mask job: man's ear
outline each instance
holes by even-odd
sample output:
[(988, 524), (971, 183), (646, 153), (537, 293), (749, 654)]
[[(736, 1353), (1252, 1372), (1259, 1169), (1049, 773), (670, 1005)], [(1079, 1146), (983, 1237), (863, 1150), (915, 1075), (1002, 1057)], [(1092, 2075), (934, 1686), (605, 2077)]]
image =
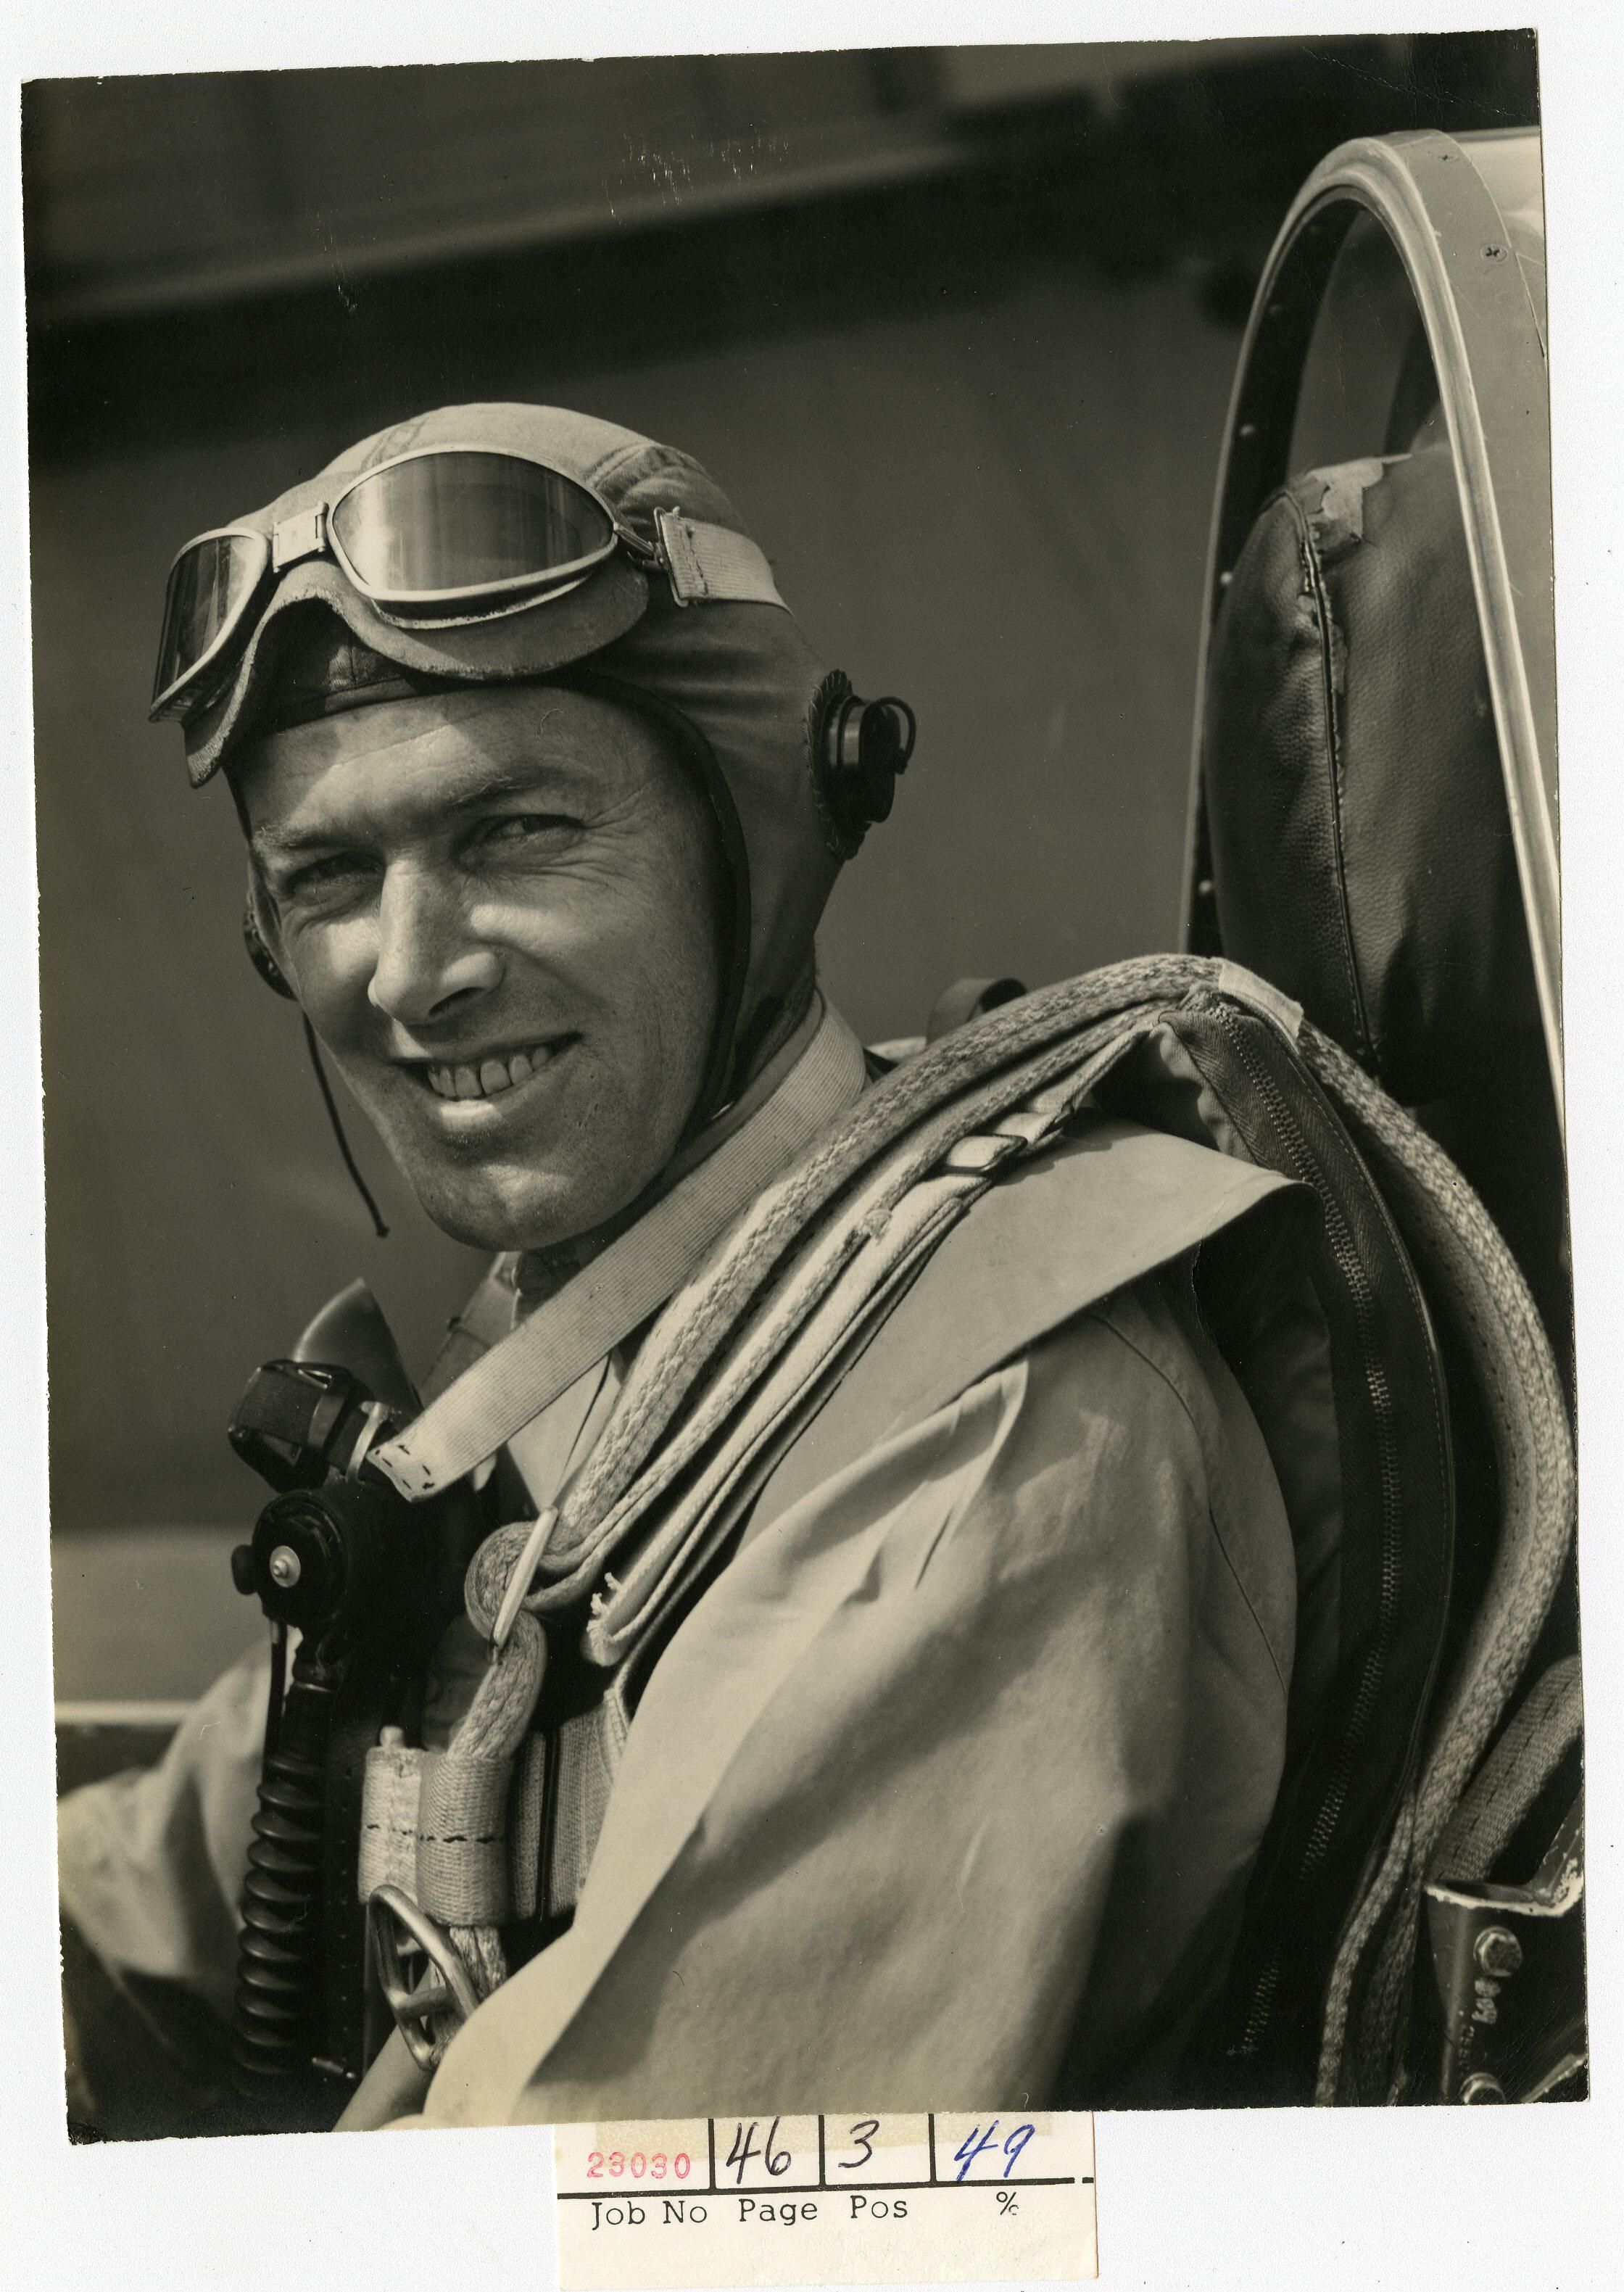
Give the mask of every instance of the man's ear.
[(244, 942), (250, 959), (257, 973), (275, 992), (291, 1001), (298, 999), (283, 972), (273, 950), (279, 941), (273, 908), (250, 854), (247, 871), (247, 893), (242, 924)]

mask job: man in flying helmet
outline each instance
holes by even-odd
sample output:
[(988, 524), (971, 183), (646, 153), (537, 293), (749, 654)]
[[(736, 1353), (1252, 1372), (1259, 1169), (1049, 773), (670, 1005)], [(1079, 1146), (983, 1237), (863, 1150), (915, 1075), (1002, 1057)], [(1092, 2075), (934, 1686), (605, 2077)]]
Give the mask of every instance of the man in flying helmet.
[[(269, 506), (188, 545), (171, 572), (153, 713), (180, 721), (194, 785), (224, 774), (247, 841), (249, 953), (301, 1013), (435, 1223), (493, 1260), (434, 1364), (401, 1364), (369, 1300), (349, 1292), (250, 1387), (232, 1437), (280, 1490), (239, 1560), (274, 1634), (195, 1707), (158, 1768), (74, 1793), (61, 1810), (69, 1973), (135, 2006), (154, 2059), (225, 2028), (260, 2122), (459, 2125), (797, 2110), (1101, 2102), (1161, 2093), (1220, 1989), (1282, 1769), (1296, 1626), (1292, 1537), (1264, 1439), (1193, 1303), (1194, 1254), (1240, 1223), (1285, 1228), (1297, 1190), (1267, 1171), (1110, 1111), (1094, 1037), (1046, 1038), (1018, 1001), (903, 1053), (866, 1053), (817, 985), (813, 933), (837, 871), (889, 808), (914, 735), (904, 703), (863, 700), (818, 658), (728, 500), (690, 457), (592, 417), (527, 405), (448, 408), (367, 440)], [(119, 2103), (85, 2030), (90, 2109), (111, 2127)]]

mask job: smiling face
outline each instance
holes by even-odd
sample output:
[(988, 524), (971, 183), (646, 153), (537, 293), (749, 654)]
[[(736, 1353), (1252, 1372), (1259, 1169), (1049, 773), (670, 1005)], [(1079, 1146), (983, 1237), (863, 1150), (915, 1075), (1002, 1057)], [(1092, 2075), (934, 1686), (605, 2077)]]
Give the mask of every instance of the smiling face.
[(589, 1231), (630, 1203), (671, 1158), (700, 1092), (719, 1005), (719, 867), (706, 795), (643, 717), (597, 698), (545, 686), (501, 686), (373, 705), (270, 736), (231, 769), (261, 886), (263, 929), (280, 970), (430, 1216), (456, 1239), (493, 1250), (542, 1247)]

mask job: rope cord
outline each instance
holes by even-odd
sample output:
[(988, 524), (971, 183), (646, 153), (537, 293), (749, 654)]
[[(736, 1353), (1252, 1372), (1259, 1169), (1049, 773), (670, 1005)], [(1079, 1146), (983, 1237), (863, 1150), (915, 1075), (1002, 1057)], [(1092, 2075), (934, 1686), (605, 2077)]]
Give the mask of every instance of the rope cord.
[(1569, 1656), (1551, 1665), (1526, 1695), (1457, 1807), (1435, 1853), (1429, 1878), (1455, 1884), (1484, 1882), (1580, 1734), (1583, 1724), (1581, 1675), (1578, 1656)]

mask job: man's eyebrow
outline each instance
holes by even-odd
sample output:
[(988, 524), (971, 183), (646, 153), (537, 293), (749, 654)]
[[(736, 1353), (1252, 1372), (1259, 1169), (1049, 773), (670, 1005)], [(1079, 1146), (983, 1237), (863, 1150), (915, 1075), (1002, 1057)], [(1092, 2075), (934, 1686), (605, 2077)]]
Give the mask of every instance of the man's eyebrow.
[(334, 834), (318, 829), (305, 831), (291, 830), (273, 824), (258, 826), (252, 829), (248, 839), (252, 851), (261, 859), (283, 859), (297, 856), (311, 850), (329, 848), (340, 839)]
[(447, 800), (451, 808), (461, 810), (489, 800), (514, 795), (543, 797), (578, 785), (578, 778), (564, 767), (548, 761), (523, 768), (507, 768), (481, 774), (465, 787), (453, 792)]

